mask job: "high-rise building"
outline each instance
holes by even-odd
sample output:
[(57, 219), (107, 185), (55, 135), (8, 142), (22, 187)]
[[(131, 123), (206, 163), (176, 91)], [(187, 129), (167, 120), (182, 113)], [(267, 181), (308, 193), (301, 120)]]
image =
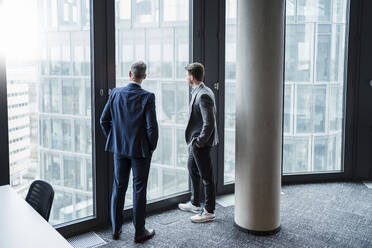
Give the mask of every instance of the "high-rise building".
[(284, 121), (283, 173), (291, 173), (337, 171), (341, 171), (343, 128), (344, 78), (346, 51), (347, 0), (338, 0), (336, 1), (287, 1), (285, 64), (285, 86)]
[[(38, 176), (38, 167), (35, 155), (31, 150), (31, 137), (30, 104), (29, 85), (35, 83), (35, 76), (37, 65), (30, 63), (25, 63), (16, 65), (7, 69), (8, 78), (9, 78), (7, 87), (8, 105), (8, 120), (9, 142), (9, 158), (11, 185), (22, 195), (26, 195), (28, 188), (28, 183), (37, 178)], [(21, 73), (19, 68), (21, 68)]]
[(40, 62), (39, 93), (39, 152), (40, 178), (50, 182), (55, 190), (55, 198), (51, 214), (50, 221), (54, 224), (66, 222), (93, 214), (92, 143), (91, 114), (90, 49), (89, 12), (89, 1), (52, 1), (38, 0), (42, 23), (41, 34), (42, 49), (40, 53), (42, 57)]
[[(346, 51), (345, 47), (347, 38), (347, 0), (330, 1), (326, 0), (288, 0), (286, 10), (285, 72), (284, 113), (283, 131), (284, 135), (283, 146), (283, 174), (339, 171), (341, 170), (343, 134), (344, 79)], [(225, 183), (233, 182), (235, 175), (235, 110), (236, 52), (237, 27), (236, 22), (237, 0), (227, 0), (226, 5), (225, 86), (225, 151), (224, 155)]]

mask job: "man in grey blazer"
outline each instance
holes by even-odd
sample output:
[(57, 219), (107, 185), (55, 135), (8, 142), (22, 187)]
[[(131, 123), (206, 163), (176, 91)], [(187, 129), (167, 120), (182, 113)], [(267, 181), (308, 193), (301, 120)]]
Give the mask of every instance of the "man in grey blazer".
[[(192, 88), (192, 98), (190, 103), (189, 118), (185, 133), (186, 142), (189, 148), (188, 168), (191, 180), (192, 193), (190, 202), (179, 204), (179, 208), (184, 211), (200, 213), (191, 217), (191, 221), (195, 223), (200, 223), (214, 220), (215, 216), (214, 212), (215, 208), (215, 188), (211, 158), (211, 149), (218, 144), (218, 138), (216, 120), (216, 110), (214, 92), (202, 82), (204, 77), (204, 66), (200, 63), (193, 63), (186, 66), (186, 79), (188, 83)], [(200, 196), (200, 184), (202, 180), (205, 194), (205, 204), (204, 208), (201, 207)]]

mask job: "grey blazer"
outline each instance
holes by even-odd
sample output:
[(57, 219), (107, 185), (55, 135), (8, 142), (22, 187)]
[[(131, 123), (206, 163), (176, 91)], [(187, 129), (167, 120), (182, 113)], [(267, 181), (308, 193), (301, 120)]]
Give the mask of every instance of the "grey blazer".
[(200, 147), (208, 146), (210, 147), (218, 145), (218, 137), (216, 119), (216, 110), (215, 99), (214, 94), (211, 89), (202, 83), (193, 96), (190, 103), (189, 118), (185, 133), (186, 142), (189, 146), (195, 139)]

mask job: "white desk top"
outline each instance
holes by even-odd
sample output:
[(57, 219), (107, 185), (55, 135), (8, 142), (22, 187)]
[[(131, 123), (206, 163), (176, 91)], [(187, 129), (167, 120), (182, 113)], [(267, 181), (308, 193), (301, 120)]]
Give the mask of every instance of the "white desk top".
[(28, 247), (33, 248), (45, 248), (49, 247), (58, 248), (73, 248), (48, 222), (47, 222), (24, 200), (20, 198), (17, 194), (8, 184), (4, 186), (0, 186), (0, 248), (24, 248)]

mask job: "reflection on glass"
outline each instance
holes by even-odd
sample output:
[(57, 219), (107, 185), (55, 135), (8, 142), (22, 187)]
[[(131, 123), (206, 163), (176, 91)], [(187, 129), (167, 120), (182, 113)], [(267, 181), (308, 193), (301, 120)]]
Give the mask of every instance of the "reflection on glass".
[(327, 0), (298, 0), (297, 3), (297, 20), (300, 22), (322, 22), (320, 21), (326, 22), (331, 20), (331, 16), (332, 10), (331, 1)]
[(310, 60), (311, 56), (312, 38), (307, 34), (313, 30), (313, 24), (291, 24), (287, 23), (286, 28), (286, 42), (285, 47), (286, 51), (285, 64), (285, 78), (286, 82), (294, 81), (297, 82), (310, 82), (311, 78), (311, 62)]
[(188, 147), (186, 143), (185, 142), (185, 133), (183, 129), (181, 128), (180, 128), (176, 130), (177, 135), (176, 140), (176, 145), (177, 157), (176, 166), (182, 168), (187, 168), (188, 152)]
[(318, 172), (341, 171), (341, 153), (343, 129), (343, 91), (344, 85), (346, 29), (347, 25), (346, 15), (348, 0), (329, 1), (323, 0), (293, 0), (287, 1), (285, 79), (284, 135), (283, 158), (283, 174)]
[(225, 50), (225, 116), (224, 120), (225, 124), (224, 137), (224, 182), (225, 184), (233, 182), (235, 177), (235, 95), (236, 73), (236, 50), (237, 28), (236, 24), (237, 8), (237, 0), (226, 0), (226, 27)]
[(90, 36), (89, 8), (90, 2), (85, 0), (4, 0), (0, 6), (0, 10), (4, 10), (5, 15), (0, 15), (0, 23), (5, 21), (13, 24), (4, 32), (7, 62), (8, 116), (10, 160), (10, 176), (11, 186), (24, 197), (28, 190), (30, 184), (33, 180), (40, 179), (47, 181), (52, 185), (55, 191), (55, 196), (49, 221), (53, 224), (58, 224), (93, 215), (93, 184), (91, 119)]
[(224, 167), (224, 179), (225, 183), (231, 182), (235, 180), (235, 130), (230, 131), (226, 130), (225, 131), (225, 149), (224, 162), (225, 160)]
[[(134, 6), (134, 12), (132, 17), (135, 23), (142, 24), (153, 24), (159, 21), (159, 1), (155, 0), (135, 0), (133, 4)], [(122, 2), (128, 2), (128, 0), (124, 1), (119, 1)]]
[[(142, 86), (146, 89), (156, 94), (156, 108), (159, 127), (159, 137), (158, 146), (153, 155), (148, 184), (148, 200), (153, 200), (189, 190), (187, 166), (188, 151), (185, 142), (184, 132), (188, 117), (189, 89), (185, 80), (185, 72), (184, 68), (189, 62), (189, 0), (115, 0), (116, 28), (116, 59), (117, 87), (125, 86), (129, 82), (128, 74), (131, 63), (137, 60), (144, 60), (148, 66), (147, 77)], [(125, 207), (129, 207), (132, 203), (132, 186), (130, 181), (126, 198)]]
[(311, 167), (309, 155), (310, 151), (309, 146), (309, 137), (304, 137), (284, 136), (283, 153), (283, 167), (285, 164), (285, 169), (287, 173), (291, 173), (304, 172), (310, 171)]
[[(284, 113), (283, 128), (284, 135), (283, 156), (283, 173), (302, 173), (332, 171), (341, 171), (341, 159), (343, 111), (343, 96), (345, 64), (345, 51), (347, 20), (347, 0), (286, 0), (285, 75)], [(225, 70), (225, 161), (225, 184), (234, 181), (235, 156), (233, 149), (235, 142), (235, 122), (234, 89), (236, 69), (236, 4), (237, 0), (226, 0), (226, 7)]]
[(283, 131), (285, 133), (289, 133), (291, 129), (291, 125), (292, 121), (291, 119), (293, 115), (293, 111), (292, 109), (293, 105), (291, 100), (292, 98), (292, 85), (288, 84), (287, 84), (285, 88), (284, 99), (284, 112)]

